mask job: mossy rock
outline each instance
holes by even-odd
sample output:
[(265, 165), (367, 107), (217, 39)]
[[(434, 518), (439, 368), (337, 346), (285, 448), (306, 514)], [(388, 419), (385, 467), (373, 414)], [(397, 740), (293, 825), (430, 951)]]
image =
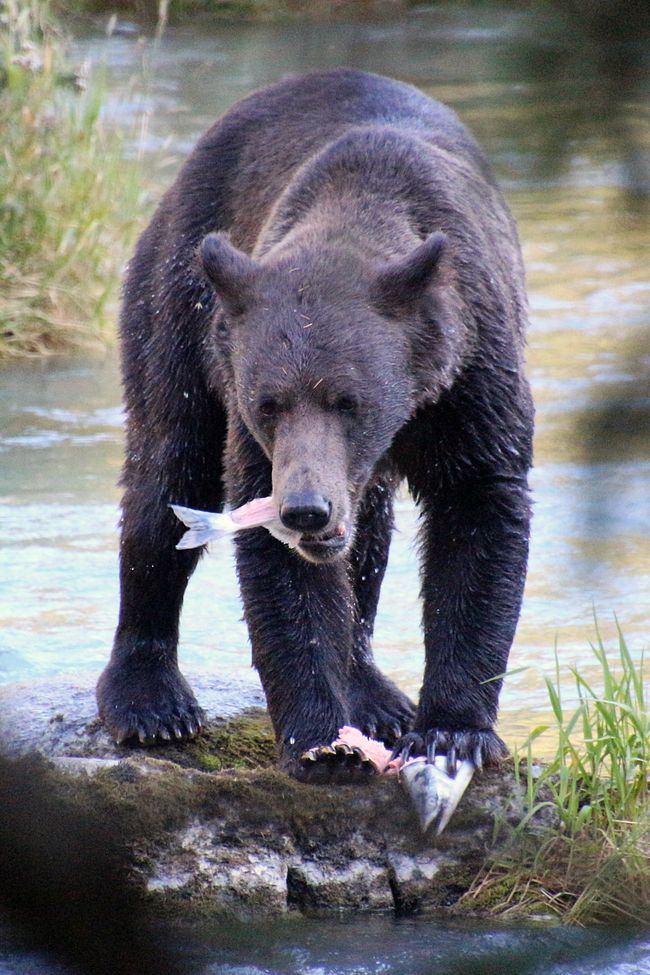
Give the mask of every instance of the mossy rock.
[(214, 772), (235, 768), (249, 769), (256, 768), (266, 768), (275, 764), (277, 758), (275, 738), (271, 722), (266, 710), (255, 708), (230, 721), (213, 725), (179, 751), (177, 760), (179, 764)]
[(183, 768), (191, 768), (207, 772), (218, 772), (230, 769), (244, 769), (267, 768), (275, 765), (277, 757), (274, 733), (268, 713), (263, 708), (250, 708), (231, 720), (215, 720), (193, 739), (179, 743), (171, 742), (142, 746), (134, 744), (121, 749), (123, 755), (145, 755), (159, 760), (171, 762)]
[[(66, 806), (61, 818), (73, 830), (85, 823), (108, 824), (123, 851), (126, 872), (142, 900), (174, 915), (196, 917), (206, 913), (246, 917), (263, 915), (316, 914), (349, 910), (412, 913), (450, 912), (486, 865), (491, 852), (523, 814), (523, 799), (511, 765), (476, 775), (442, 838), (421, 835), (414, 811), (396, 777), (376, 777), (361, 785), (311, 785), (295, 781), (277, 768), (274, 735), (258, 685), (195, 675), (190, 679), (208, 715), (207, 729), (191, 741), (149, 747), (114, 745), (96, 716), (93, 679), (53, 682), (5, 689), (0, 696), (0, 732), (15, 754), (27, 754), (25, 774), (36, 790)], [(56, 764), (46, 768), (32, 757), (36, 749)], [(51, 844), (65, 844), (65, 836), (52, 835)]]

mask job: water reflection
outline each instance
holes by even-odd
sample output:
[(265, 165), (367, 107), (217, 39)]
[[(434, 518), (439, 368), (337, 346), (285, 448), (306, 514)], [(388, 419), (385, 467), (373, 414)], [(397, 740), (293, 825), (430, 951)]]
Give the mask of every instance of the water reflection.
[(639, 119), (647, 106), (650, 20), (645, 0), (603, 1), (579, 0), (569, 3), (556, 0), (543, 0), (535, 5), (531, 20), (538, 30), (537, 42), (526, 41), (519, 45), (513, 60), (513, 71), (540, 91), (551, 89), (563, 93), (556, 101), (552, 112), (545, 105), (537, 125), (536, 157), (540, 172), (559, 175), (569, 166), (578, 145), (590, 143), (598, 132), (608, 160), (620, 163), (623, 173), (619, 183), (632, 209), (650, 200), (650, 163), (647, 134)]

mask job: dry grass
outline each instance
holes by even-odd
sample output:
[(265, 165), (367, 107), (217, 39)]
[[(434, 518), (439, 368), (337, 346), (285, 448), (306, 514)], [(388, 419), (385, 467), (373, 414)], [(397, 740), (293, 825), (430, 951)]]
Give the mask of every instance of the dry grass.
[(46, 6), (40, 1), (4, 3), (4, 22), (0, 45), (0, 130), (3, 134), (0, 150), (0, 358), (40, 354), (103, 344), (112, 330), (111, 321), (121, 268), (133, 239), (138, 211), (138, 175), (134, 165), (124, 163), (122, 139), (101, 121), (102, 91), (94, 84), (86, 92), (64, 59), (62, 37), (49, 19)]

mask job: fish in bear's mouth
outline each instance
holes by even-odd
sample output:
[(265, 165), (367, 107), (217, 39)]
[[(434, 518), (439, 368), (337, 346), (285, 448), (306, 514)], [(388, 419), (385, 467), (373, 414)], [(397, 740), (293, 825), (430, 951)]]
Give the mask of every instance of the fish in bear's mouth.
[(188, 529), (176, 545), (177, 549), (189, 549), (201, 546), (235, 532), (253, 528), (264, 527), (275, 537), (291, 548), (297, 548), (306, 559), (316, 562), (331, 560), (344, 553), (350, 544), (352, 533), (350, 525), (345, 521), (340, 521), (332, 531), (325, 533), (302, 533), (286, 527), (281, 521), (273, 497), (255, 499), (233, 510), (217, 513), (207, 512), (172, 504), (172, 508), (177, 517)]

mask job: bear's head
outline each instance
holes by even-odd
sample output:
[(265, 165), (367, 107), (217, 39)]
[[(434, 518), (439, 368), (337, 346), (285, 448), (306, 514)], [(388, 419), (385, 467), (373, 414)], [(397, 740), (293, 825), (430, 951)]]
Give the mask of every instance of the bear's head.
[(271, 462), (273, 492), (283, 524), (303, 534), (297, 550), (309, 561), (322, 562), (342, 556), (352, 543), (357, 507), (367, 484), (388, 453), (395, 436), (420, 406), (436, 399), (451, 382), (458, 366), (461, 325), (444, 255), (447, 237), (437, 232), (413, 246), (409, 253), (386, 262), (371, 261), (343, 243), (279, 250), (256, 260), (233, 246), (225, 234), (209, 234), (198, 253), (219, 300), (215, 334), (221, 360), (226, 362), (234, 407)]

